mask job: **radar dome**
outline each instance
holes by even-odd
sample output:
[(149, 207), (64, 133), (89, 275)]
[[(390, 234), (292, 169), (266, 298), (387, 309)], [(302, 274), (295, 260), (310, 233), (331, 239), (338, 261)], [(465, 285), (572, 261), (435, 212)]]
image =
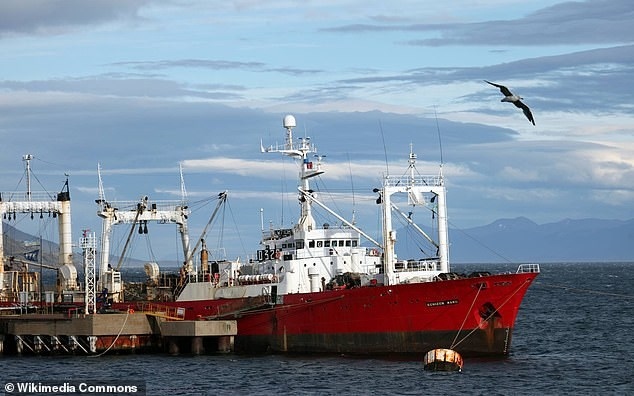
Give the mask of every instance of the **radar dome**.
[(284, 128), (291, 128), (296, 127), (296, 121), (293, 115), (286, 115), (283, 120), (283, 124)]

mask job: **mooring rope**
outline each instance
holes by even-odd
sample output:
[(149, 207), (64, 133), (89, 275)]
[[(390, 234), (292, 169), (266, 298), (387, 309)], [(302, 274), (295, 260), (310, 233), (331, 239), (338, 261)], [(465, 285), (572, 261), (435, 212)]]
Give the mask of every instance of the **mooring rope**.
[[(528, 278), (524, 283), (519, 286), (505, 301), (484, 319), (484, 321), (488, 321), (494, 315), (518, 292), (522, 289), (526, 283), (530, 283), (529, 282)], [(473, 329), (458, 342), (453, 345), (451, 349), (452, 349), (461, 343), (477, 330), (480, 328), (478, 327), (477, 327)]]
[(102, 356), (108, 352), (114, 345), (120, 336), (124, 329), (130, 314), (130, 310), (129, 307), (126, 311), (126, 316), (123, 324), (121, 328), (115, 338), (107, 349), (100, 353), (96, 355), (89, 355), (89, 357), (98, 357)]
[(617, 293), (604, 292), (596, 290), (578, 288), (561, 285), (546, 284), (541, 282), (536, 282), (533, 283), (543, 286), (562, 289), (567, 290), (579, 292), (602, 295), (615, 297), (619, 297), (631, 299), (634, 299), (634, 295), (621, 294)]
[(459, 329), (457, 332), (455, 337), (450, 347), (450, 349), (455, 349), (453, 348), (457, 345), (456, 341), (466, 322), (477, 299), (480, 292), (483, 288), (484, 284), (480, 282), (480, 287), (479, 287), (475, 296)]

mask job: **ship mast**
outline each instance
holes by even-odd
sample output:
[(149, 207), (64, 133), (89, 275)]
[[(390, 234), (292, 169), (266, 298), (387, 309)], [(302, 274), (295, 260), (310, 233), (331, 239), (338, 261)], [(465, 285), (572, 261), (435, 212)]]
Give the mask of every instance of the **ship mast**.
[(442, 174), (431, 176), (419, 175), (416, 170), (416, 161), (417, 157), (410, 144), (410, 152), (408, 162), (408, 171), (406, 176), (397, 176), (385, 175), (382, 192), (383, 216), (383, 231), (385, 271), (387, 284), (397, 283), (394, 271), (396, 259), (395, 253), (396, 233), (392, 225), (392, 209), (397, 206), (392, 203), (392, 195), (399, 193), (408, 195), (408, 205), (425, 205), (424, 194), (432, 194), (431, 202), (435, 202), (438, 226), (438, 243), (434, 244), (437, 248), (439, 267), (440, 272), (449, 272), (448, 251), (448, 229), (446, 203), (446, 190)]
[[(46, 191), (31, 191), (31, 161), (35, 157), (30, 154), (22, 156), (25, 163), (26, 181), (26, 193), (0, 193), (0, 216), (6, 218), (12, 215), (15, 221), (17, 213), (29, 214), (32, 220), (35, 213), (39, 213), (41, 219), (44, 213), (51, 214), (58, 219), (59, 247), (58, 266), (68, 272), (74, 272), (71, 232), (71, 212), (68, 176), (61, 191), (54, 198)], [(4, 246), (0, 237), (0, 300), (4, 298)], [(58, 285), (60, 289), (73, 290), (77, 288), (76, 279), (60, 279)], [(0, 220), (0, 234), (3, 234), (3, 226)]]
[[(101, 175), (101, 169), (98, 164), (99, 188), (99, 197), (96, 201), (98, 208), (97, 215), (102, 218), (101, 255), (99, 274), (101, 279), (108, 270), (110, 255), (110, 240), (113, 227), (120, 224), (145, 225), (143, 234), (147, 228), (147, 223), (151, 221), (161, 224), (176, 224), (180, 234), (184, 257), (189, 260), (184, 264), (190, 274), (193, 270), (193, 264), (190, 253), (190, 245), (187, 221), (190, 211), (183, 201), (150, 201), (148, 196), (143, 196), (139, 201), (106, 201)], [(183, 183), (181, 185), (182, 191), (184, 191)]]
[(27, 201), (31, 201), (31, 173), (30, 162), (33, 158), (33, 156), (29, 154), (27, 154), (23, 156), (23, 161), (25, 162), (26, 184), (26, 193)]
[(310, 142), (310, 137), (299, 138), (299, 142), (296, 146), (293, 141), (293, 128), (296, 127), (296, 119), (291, 115), (286, 115), (283, 120), (283, 126), (286, 130), (286, 140), (283, 146), (272, 146), (265, 148), (261, 146), (261, 152), (278, 152), (290, 157), (300, 162), (300, 169), (299, 174), (300, 184), (298, 188), (300, 191), (299, 199), (301, 207), (300, 218), (297, 225), (301, 231), (312, 231), (315, 227), (315, 221), (312, 215), (312, 200), (305, 197), (304, 194), (311, 194), (309, 179), (325, 172), (321, 170), (321, 162), (319, 159), (316, 165), (309, 159), (309, 154), (316, 153), (316, 148)]

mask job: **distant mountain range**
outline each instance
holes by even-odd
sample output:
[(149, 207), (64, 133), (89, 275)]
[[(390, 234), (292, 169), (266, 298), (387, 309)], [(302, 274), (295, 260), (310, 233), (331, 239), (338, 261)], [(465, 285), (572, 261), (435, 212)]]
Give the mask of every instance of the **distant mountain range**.
[[(41, 241), (42, 247), (39, 249), (39, 237), (24, 232), (4, 222), (3, 225), (3, 233), (4, 253), (6, 257), (14, 256), (17, 260), (34, 259), (33, 261), (38, 262), (41, 254), (41, 262), (45, 265), (56, 267), (58, 266), (59, 247), (58, 243), (44, 239)], [(73, 262), (77, 268), (83, 268), (83, 261), (82, 252), (75, 249), (73, 251)], [(126, 259), (126, 264), (132, 267), (142, 267), (146, 261), (131, 259)], [(28, 253), (38, 250), (38, 256), (29, 257)], [(111, 255), (110, 262), (117, 262), (118, 257)]]
[[(43, 264), (52, 266), (57, 264), (58, 250), (58, 244), (44, 239), (41, 241), (42, 247), (39, 246), (40, 242), (39, 237), (28, 234), (12, 226), (3, 221), (3, 239), (4, 253), (6, 257), (14, 256), (19, 260), (32, 259), (38, 263), (41, 255)], [(27, 257), (28, 253), (33, 251), (37, 251), (37, 255), (33, 257)], [(73, 257), (76, 264), (80, 262), (77, 257)]]
[[(457, 263), (481, 263), (504, 262), (522, 263), (529, 262), (577, 262), (634, 261), (634, 220), (568, 219), (540, 225), (524, 217), (511, 219), (501, 219), (484, 226), (465, 229), (450, 228), (450, 261)], [(5, 255), (19, 255), (31, 248), (24, 248), (22, 241), (36, 241), (37, 237), (22, 232), (4, 223), (4, 237)], [(422, 255), (410, 244), (406, 247), (404, 232), (397, 232), (399, 258), (417, 258)], [(44, 262), (57, 263), (57, 244), (49, 241), (43, 241)], [(129, 266), (142, 266), (145, 261), (139, 260), (130, 260)], [(74, 259), (76, 264), (81, 264), (81, 255), (76, 253)]]
[(622, 221), (618, 220), (585, 219), (575, 220), (568, 219), (540, 225), (524, 217), (511, 219), (499, 219), (488, 225), (466, 229), (450, 228), (450, 262), (468, 263), (489, 262), (591, 262), (614, 261), (634, 261), (634, 219)]

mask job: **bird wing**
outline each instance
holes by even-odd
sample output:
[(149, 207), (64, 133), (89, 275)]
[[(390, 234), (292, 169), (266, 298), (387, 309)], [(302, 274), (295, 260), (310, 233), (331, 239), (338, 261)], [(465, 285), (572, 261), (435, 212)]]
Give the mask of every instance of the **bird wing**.
[(535, 125), (534, 119), (531, 111), (527, 105), (522, 102), (518, 100), (518, 101), (513, 102), (515, 106), (522, 109), (524, 114), (530, 122), (534, 125)]
[(506, 87), (505, 86), (490, 82), (491, 81), (483, 80), (486, 82), (494, 86), (499, 88), (502, 94), (503, 94), (506, 96), (511, 96), (513, 95), (511, 91)]

